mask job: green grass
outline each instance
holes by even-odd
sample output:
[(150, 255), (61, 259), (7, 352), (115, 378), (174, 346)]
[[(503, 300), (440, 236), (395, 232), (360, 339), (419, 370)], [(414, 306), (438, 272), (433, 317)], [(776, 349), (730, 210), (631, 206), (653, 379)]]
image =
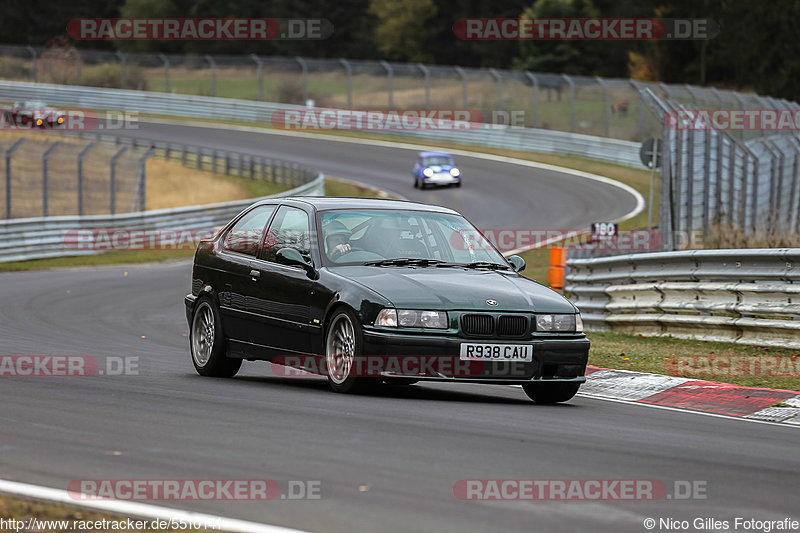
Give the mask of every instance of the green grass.
[(333, 178), (325, 178), (325, 196), (357, 197), (376, 198), (381, 197), (378, 190), (370, 187), (347, 181)]
[[(618, 333), (590, 332), (586, 334), (592, 342), (588, 364), (595, 366), (671, 375), (677, 375), (678, 370), (677, 365), (680, 358), (696, 356), (712, 357), (719, 356), (741, 356), (757, 358), (767, 356), (789, 357), (797, 369), (800, 350), (739, 345), (731, 343), (679, 339), (670, 337), (648, 337)], [(725, 374), (713, 375), (709, 371), (682, 375), (691, 378), (728, 383), (745, 386), (763, 387), (793, 390), (800, 390), (800, 376), (785, 377), (734, 376)], [(743, 367), (748, 368), (748, 362)]]

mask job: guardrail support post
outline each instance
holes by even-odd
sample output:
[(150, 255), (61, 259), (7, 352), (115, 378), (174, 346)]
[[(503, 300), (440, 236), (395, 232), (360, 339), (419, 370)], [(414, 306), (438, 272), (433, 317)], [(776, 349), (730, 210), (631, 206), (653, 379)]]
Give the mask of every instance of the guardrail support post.
[(533, 73), (529, 71), (525, 71), (525, 75), (531, 80), (533, 88), (533, 118), (532, 127), (537, 129), (538, 125), (538, 117), (539, 95), (539, 86), (538, 79)]
[(570, 117), (569, 121), (570, 125), (570, 132), (573, 133), (575, 132), (575, 85), (573, 81), (570, 77), (565, 74), (562, 74), (563, 79), (568, 83), (569, 87), (569, 95)]
[(209, 64), (211, 69), (211, 96), (216, 96), (216, 63), (212, 55), (206, 54), (204, 57)]
[(250, 58), (257, 64), (257, 72), (258, 94), (258, 101), (263, 101), (264, 97), (263, 90), (263, 61), (255, 54), (250, 54)]
[(465, 111), (467, 108), (468, 96), (467, 75), (463, 68), (459, 66), (455, 66), (454, 69), (460, 76), (462, 80), (462, 107)]
[(171, 92), (170, 87), (170, 63), (168, 58), (164, 53), (159, 53), (158, 56), (162, 61), (164, 65), (165, 90), (166, 94)]
[(304, 58), (298, 56), (294, 59), (299, 65), (301, 69), (303, 78), (303, 105), (306, 105), (309, 97), (308, 84), (308, 71), (307, 64)]
[(387, 74), (388, 90), (388, 108), (391, 109), (393, 108), (393, 70), (390, 64), (386, 60), (381, 60), (380, 64), (385, 70)]
[(48, 160), (51, 154), (62, 142), (62, 141), (55, 142), (45, 150), (42, 156), (42, 201), (43, 217), (48, 217)]
[(98, 143), (98, 141), (93, 141), (80, 152), (79, 153), (77, 159), (77, 171), (78, 213), (79, 217), (83, 215), (83, 182), (84, 178), (83, 171), (83, 161), (86, 156)]
[(77, 78), (76, 85), (81, 85), (82, 58), (80, 52), (75, 48), (70, 50), (74, 55), (76, 59), (76, 70)]
[(115, 214), (115, 183), (116, 165), (117, 161), (128, 149), (128, 147), (123, 147), (111, 158), (110, 163), (110, 214)]
[(33, 82), (37, 82), (38, 75), (37, 52), (32, 46), (29, 45), (25, 47), (29, 52), (31, 54), (32, 60), (31, 77)]
[(345, 69), (347, 88), (347, 102), (348, 108), (352, 109), (353, 104), (352, 91), (352, 68), (349, 62), (345, 58), (340, 58), (339, 61)]
[(417, 66), (420, 69), (424, 76), (425, 82), (425, 105), (426, 109), (430, 109), (430, 72), (428, 68), (424, 65), (422, 63), (418, 63)]
[(26, 139), (22, 138), (14, 143), (5, 153), (6, 195), (6, 218), (10, 220), (12, 209), (12, 192), (11, 157), (14, 151), (16, 151), (23, 143)]
[(125, 90), (126, 86), (126, 67), (127, 55), (117, 50), (116, 54), (120, 60), (121, 71), (120, 88)]

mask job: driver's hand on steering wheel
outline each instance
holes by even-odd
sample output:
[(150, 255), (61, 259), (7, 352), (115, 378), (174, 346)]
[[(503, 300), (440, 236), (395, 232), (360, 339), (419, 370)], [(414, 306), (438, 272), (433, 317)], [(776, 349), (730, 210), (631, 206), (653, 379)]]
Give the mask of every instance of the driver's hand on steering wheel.
[(348, 242), (343, 244), (339, 244), (334, 247), (333, 252), (336, 256), (341, 256), (351, 251), (351, 246)]

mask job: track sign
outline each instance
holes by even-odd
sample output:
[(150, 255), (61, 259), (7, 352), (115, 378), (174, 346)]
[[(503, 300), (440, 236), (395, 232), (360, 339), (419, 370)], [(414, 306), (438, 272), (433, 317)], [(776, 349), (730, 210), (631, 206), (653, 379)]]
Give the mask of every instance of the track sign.
[(661, 164), (661, 151), (662, 143), (660, 139), (650, 138), (642, 143), (640, 150), (640, 161), (648, 168), (653, 168), (652, 165), (655, 161), (655, 168), (660, 168)]
[(616, 237), (618, 232), (618, 224), (614, 223), (601, 222), (599, 223), (592, 223), (591, 227), (592, 241), (597, 241), (610, 240)]

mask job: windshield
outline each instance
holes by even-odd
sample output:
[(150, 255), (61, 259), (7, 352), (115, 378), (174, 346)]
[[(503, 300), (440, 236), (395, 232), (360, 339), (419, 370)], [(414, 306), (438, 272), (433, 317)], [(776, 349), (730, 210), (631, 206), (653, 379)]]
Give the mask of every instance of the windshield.
[(452, 157), (444, 156), (432, 156), (423, 158), (423, 166), (440, 165), (450, 166), (454, 165), (454, 161)]
[(320, 217), (323, 256), (332, 264), (361, 264), (388, 259), (405, 258), (464, 264), (482, 262), (506, 265), (504, 258), (468, 221), (459, 215), (409, 210), (340, 210), (323, 212)]

